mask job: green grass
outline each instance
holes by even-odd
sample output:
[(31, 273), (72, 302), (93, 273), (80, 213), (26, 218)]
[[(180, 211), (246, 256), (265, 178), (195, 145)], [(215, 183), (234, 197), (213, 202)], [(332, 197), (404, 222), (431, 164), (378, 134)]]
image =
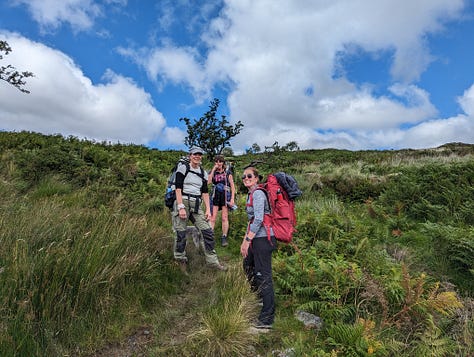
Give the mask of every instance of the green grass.
[[(312, 150), (235, 156), (236, 178), (244, 165), (255, 159), (263, 161), (259, 167), (262, 174), (283, 170), (295, 176), (304, 192), (297, 202), (298, 224), (295, 239), (298, 249), (281, 244), (273, 259), (277, 307), (275, 329), (268, 334), (252, 335), (248, 333), (249, 322), (255, 314), (255, 299), (242, 272), (239, 248), (247, 223), (244, 210), (246, 191), (238, 181), (237, 211), (230, 214), (229, 247), (216, 246), (218, 255), (231, 269), (225, 273), (212, 271), (205, 267), (203, 258), (189, 243), (190, 275), (183, 275), (172, 260), (172, 234), (169, 211), (163, 207), (162, 196), (170, 168), (182, 153), (152, 150), (132, 145), (110, 145), (24, 133), (0, 133), (0, 282), (0, 356), (94, 356), (95, 352), (108, 347), (125, 348), (137, 331), (152, 331), (141, 349), (148, 356), (270, 356), (275, 351), (292, 351), (297, 355), (331, 356), (364, 355), (384, 356), (388, 355), (421, 356), (429, 351), (437, 355), (472, 356), (474, 304), (472, 298), (472, 253), (474, 238), (472, 228), (474, 149), (467, 145), (449, 145), (433, 150), (367, 151)], [(319, 331), (305, 328), (294, 316), (296, 309), (304, 309), (323, 318), (323, 328)], [(220, 238), (220, 223), (218, 219), (215, 238)], [(136, 353), (131, 346), (124, 355)]]
[(8, 321), (3, 331), (10, 331), (11, 344), (2, 343), (2, 356), (13, 352), (22, 355), (51, 355), (60, 350), (81, 346), (86, 350), (106, 337), (109, 319), (120, 318), (122, 326), (126, 329), (129, 322), (122, 320), (128, 309), (135, 310), (140, 306), (153, 305), (174, 291), (169, 258), (162, 255), (170, 247), (162, 238), (166, 234), (155, 222), (146, 217), (133, 217), (115, 212), (78, 209), (72, 210), (58, 202), (49, 200), (37, 202), (17, 204), (2, 208), (0, 219), (0, 264), (2, 268), (0, 298), (3, 303), (1, 313), (3, 321)]

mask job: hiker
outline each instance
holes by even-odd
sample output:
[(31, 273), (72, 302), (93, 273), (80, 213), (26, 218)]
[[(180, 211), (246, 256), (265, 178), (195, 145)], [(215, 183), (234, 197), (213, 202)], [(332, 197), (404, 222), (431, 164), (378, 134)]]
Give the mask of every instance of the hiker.
[(256, 168), (247, 166), (242, 177), (243, 183), (249, 192), (247, 199), (246, 210), (249, 222), (246, 234), (242, 242), (240, 250), (243, 257), (243, 267), (253, 291), (257, 293), (263, 304), (255, 328), (271, 328), (274, 321), (275, 309), (275, 301), (272, 274), (272, 252), (278, 247), (272, 229), (269, 236), (263, 224), (264, 214), (270, 212), (270, 206), (268, 200), (264, 191), (257, 189), (260, 177)]
[(212, 216), (210, 222), (211, 226), (214, 230), (218, 212), (221, 211), (222, 230), (221, 245), (224, 247), (228, 245), (227, 237), (229, 229), (229, 218), (228, 214), (230, 209), (235, 206), (234, 199), (235, 201), (235, 187), (232, 172), (227, 169), (225, 162), (224, 156), (220, 155), (217, 155), (214, 160), (215, 164), (209, 174), (208, 181), (209, 184), (213, 183), (212, 206)]
[[(176, 236), (174, 244), (174, 257), (178, 262), (184, 271), (188, 260), (186, 256), (186, 230), (188, 220), (192, 222), (201, 233), (204, 241), (204, 250), (206, 262), (210, 267), (220, 270), (227, 270), (219, 261), (216, 253), (214, 249), (215, 245), (213, 230), (208, 221), (211, 217), (207, 178), (207, 174), (201, 167), (202, 156), (204, 152), (201, 148), (194, 146), (189, 149), (189, 168), (184, 164), (180, 163), (177, 168), (176, 175), (176, 199), (173, 206), (172, 219), (173, 227), (176, 232)], [(204, 201), (205, 207), (205, 213), (202, 208), (202, 201)]]

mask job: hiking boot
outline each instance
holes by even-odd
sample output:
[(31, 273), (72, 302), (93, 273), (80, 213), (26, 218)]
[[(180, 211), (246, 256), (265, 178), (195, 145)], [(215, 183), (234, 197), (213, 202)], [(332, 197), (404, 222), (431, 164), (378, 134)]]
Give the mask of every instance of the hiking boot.
[(221, 243), (222, 247), (224, 247), (228, 246), (228, 243), (227, 238), (224, 234), (221, 238)]
[(269, 324), (258, 323), (253, 326), (253, 327), (257, 329), (259, 329), (268, 330), (273, 329), (273, 325)]
[(254, 327), (256, 326), (252, 326), (248, 329), (248, 333), (252, 334), (253, 335), (257, 335), (263, 333), (267, 333), (271, 331), (270, 329), (261, 329)]
[(222, 271), (226, 271), (227, 269), (228, 268), (220, 263), (216, 263), (214, 264), (210, 264), (208, 265), (210, 268)]

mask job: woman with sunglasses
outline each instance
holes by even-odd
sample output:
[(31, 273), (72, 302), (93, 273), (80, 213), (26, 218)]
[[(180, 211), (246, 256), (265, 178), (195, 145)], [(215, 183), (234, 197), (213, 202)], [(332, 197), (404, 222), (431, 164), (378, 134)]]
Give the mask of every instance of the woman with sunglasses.
[(256, 168), (247, 166), (242, 177), (243, 183), (249, 192), (247, 199), (246, 210), (249, 222), (246, 234), (242, 242), (240, 250), (243, 257), (243, 267), (253, 291), (257, 293), (263, 304), (255, 327), (265, 329), (272, 328), (275, 312), (275, 303), (272, 273), (272, 254), (276, 247), (276, 240), (271, 229), (269, 238), (265, 225), (263, 225), (264, 215), (270, 213), (270, 206), (265, 192), (258, 188), (260, 177)]
[[(186, 253), (186, 232), (188, 220), (192, 222), (202, 235), (204, 243), (204, 250), (206, 262), (210, 267), (220, 270), (227, 270), (219, 261), (215, 249), (214, 235), (213, 230), (208, 222), (211, 216), (207, 178), (207, 173), (201, 167), (203, 152), (201, 148), (194, 146), (190, 148), (189, 155), (190, 162), (188, 167), (184, 164), (179, 164), (176, 171), (176, 200), (173, 207), (172, 218), (173, 228), (176, 233), (174, 245), (174, 257), (180, 265), (183, 271), (186, 271), (187, 258)], [(202, 208), (202, 200), (205, 204), (205, 213)]]
[[(235, 191), (235, 187), (232, 173), (227, 168), (225, 164), (224, 156), (220, 155), (217, 155), (214, 160), (215, 164), (209, 174), (208, 181), (209, 184), (213, 183), (212, 206), (212, 214), (210, 222), (212, 228), (214, 229), (218, 213), (218, 211), (222, 211), (221, 218), (222, 230), (221, 245), (224, 247), (228, 245), (227, 238), (229, 227), (229, 221), (228, 217), (229, 207), (234, 207)], [(230, 199), (228, 199), (228, 195), (230, 192)]]

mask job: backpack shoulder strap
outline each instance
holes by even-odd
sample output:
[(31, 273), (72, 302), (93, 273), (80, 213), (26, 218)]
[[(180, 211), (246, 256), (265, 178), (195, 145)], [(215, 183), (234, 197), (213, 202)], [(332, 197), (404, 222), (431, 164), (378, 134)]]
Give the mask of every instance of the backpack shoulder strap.
[(198, 173), (194, 171), (191, 170), (190, 163), (188, 162), (183, 163), (186, 165), (186, 171), (184, 175), (184, 178), (190, 172), (198, 176), (204, 181), (205, 181), (204, 178), (205, 174), (204, 170), (202, 166), (200, 166), (200, 173)]
[(264, 186), (263, 184), (259, 184), (252, 192), (249, 192), (249, 197), (250, 197), (248, 201), (247, 206), (253, 206), (253, 194), (258, 190), (263, 191), (264, 193), (270, 209), (270, 213), (264, 213), (263, 224), (267, 232), (267, 238), (270, 243), (271, 241), (271, 232), (272, 220), (273, 220), (272, 216), (273, 210), (270, 201), (269, 194), (267, 190)]
[(253, 191), (249, 192), (249, 201), (248, 206), (253, 206), (253, 193), (258, 190), (263, 191), (265, 194), (267, 200), (269, 204), (270, 208), (271, 209), (268, 192), (263, 185), (258, 185)]
[(185, 167), (186, 165), (186, 170), (184, 176), (186, 177), (187, 175), (190, 171), (190, 163), (186, 161), (185, 163), (184, 161)]

